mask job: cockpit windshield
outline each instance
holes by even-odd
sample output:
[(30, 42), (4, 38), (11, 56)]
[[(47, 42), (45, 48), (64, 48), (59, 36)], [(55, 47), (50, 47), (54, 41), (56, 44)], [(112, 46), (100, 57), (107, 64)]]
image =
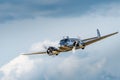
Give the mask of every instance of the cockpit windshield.
[(61, 40), (61, 42), (67, 42), (68, 40), (69, 39), (65, 39)]
[(61, 46), (62, 45), (68, 42), (70, 40), (68, 39), (64, 39), (60, 41)]

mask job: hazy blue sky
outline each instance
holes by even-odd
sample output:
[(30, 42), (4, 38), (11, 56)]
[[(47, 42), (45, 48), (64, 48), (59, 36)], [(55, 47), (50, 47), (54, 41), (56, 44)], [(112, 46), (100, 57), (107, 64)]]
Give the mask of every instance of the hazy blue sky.
[(107, 39), (96, 43), (89, 46), (84, 49), (86, 50), (79, 50), (75, 53), (69, 52), (61, 54), (56, 57), (51, 57), (47, 55), (41, 55), (26, 57), (28, 56), (18, 56), (22, 53), (30, 52), (34, 51), (38, 51), (42, 49), (43, 45), (53, 45), (60, 40), (63, 36), (67, 36), (74, 37), (80, 36), (82, 39), (96, 36), (96, 29), (99, 28), (102, 35), (114, 32), (120, 30), (120, 0), (49, 0), (11, 0), (1, 0), (0, 3), (0, 55), (1, 53), (0, 60), (0, 79), (3, 80), (69, 80), (97, 80), (119, 80), (120, 78), (119, 73), (120, 75), (120, 62), (119, 64), (120, 58), (120, 35), (118, 34)]

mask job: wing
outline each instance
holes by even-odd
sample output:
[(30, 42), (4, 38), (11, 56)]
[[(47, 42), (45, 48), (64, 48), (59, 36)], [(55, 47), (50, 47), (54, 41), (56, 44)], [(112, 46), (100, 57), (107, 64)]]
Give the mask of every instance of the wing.
[[(99, 37), (101, 36), (97, 37), (95, 37), (82, 40), (83, 41), (85, 46), (86, 46), (98, 41), (111, 36), (117, 34), (119, 32), (114, 32), (116, 33), (112, 33), (104, 36)], [(72, 47), (63, 46), (59, 47), (58, 53), (59, 52), (65, 52), (70, 51), (74, 48)], [(78, 49), (83, 48), (80, 46), (78, 47), (75, 48)]]
[(104, 36), (98, 37), (96, 37), (85, 39), (83, 41), (85, 45), (89, 45), (100, 40), (104, 39), (113, 35), (117, 34), (119, 32), (115, 32)]
[(30, 55), (41, 54), (46, 54), (46, 52), (36, 52), (32, 53), (22, 54), (23, 55)]
[(63, 46), (59, 47), (59, 51), (58, 49), (59, 52), (64, 52), (71, 51), (73, 48), (74, 47)]

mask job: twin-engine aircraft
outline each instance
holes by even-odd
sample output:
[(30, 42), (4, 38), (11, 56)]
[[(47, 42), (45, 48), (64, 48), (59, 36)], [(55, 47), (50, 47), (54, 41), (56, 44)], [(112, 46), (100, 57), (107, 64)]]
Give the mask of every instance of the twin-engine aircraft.
[(57, 48), (53, 46), (49, 46), (45, 52), (37, 52), (25, 54), (22, 55), (28, 55), (43, 54), (47, 54), (51, 56), (52, 55), (57, 55), (61, 53), (61, 52), (65, 52), (72, 51), (74, 49), (83, 49), (87, 46), (93, 43), (106, 38), (116, 34), (119, 32), (116, 32), (102, 36), (101, 35), (99, 30), (97, 28), (97, 36), (95, 37), (85, 39), (81, 40), (80, 38), (69, 38), (68, 36), (63, 38), (64, 39), (60, 40), (59, 45), (61, 46)]

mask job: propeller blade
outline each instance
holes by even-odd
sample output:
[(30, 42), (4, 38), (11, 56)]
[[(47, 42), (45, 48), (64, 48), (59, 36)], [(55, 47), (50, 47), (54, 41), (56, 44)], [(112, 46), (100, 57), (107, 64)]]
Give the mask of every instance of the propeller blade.
[(74, 54), (78, 43), (78, 41), (75, 41), (73, 47), (72, 51)]
[(47, 46), (43, 46), (45, 47), (43, 48), (47, 50), (49, 48)]

